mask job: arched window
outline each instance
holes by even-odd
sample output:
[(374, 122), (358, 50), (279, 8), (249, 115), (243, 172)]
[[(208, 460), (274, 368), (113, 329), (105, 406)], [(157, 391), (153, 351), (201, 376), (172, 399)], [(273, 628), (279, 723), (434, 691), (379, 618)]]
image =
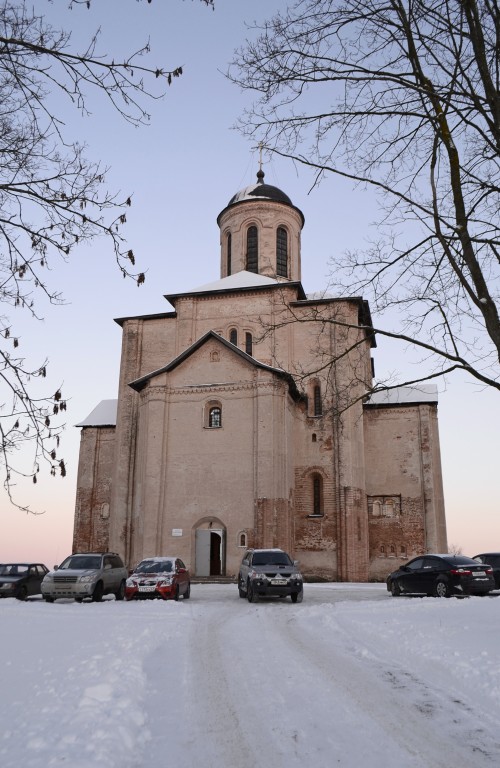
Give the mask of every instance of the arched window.
[(313, 474), (312, 479), (312, 515), (317, 516), (322, 516), (323, 512), (323, 498), (322, 500), (323, 492), (323, 486), (322, 479), (321, 475), (317, 474)]
[(386, 499), (385, 501), (384, 508), (384, 512), (386, 516), (390, 517), (394, 516), (395, 507), (393, 499)]
[(226, 245), (227, 263), (227, 276), (231, 275), (231, 271), (232, 265), (231, 261), (232, 257), (232, 236), (230, 232), (227, 235)]
[(237, 329), (234, 328), (230, 330), (229, 337), (230, 342), (236, 346), (238, 342), (238, 338)]
[(251, 225), (247, 231), (247, 243), (246, 266), (246, 270), (251, 272), (258, 273), (258, 231), (256, 225)]
[(288, 238), (287, 231), (282, 227), (278, 227), (276, 241), (276, 271), (278, 276), (288, 277)]
[(253, 342), (252, 335), (250, 332), (246, 332), (245, 337), (245, 352), (249, 355), (251, 356), (253, 352)]
[(238, 546), (246, 548), (247, 544), (247, 534), (244, 532), (240, 532), (238, 536)]
[(313, 391), (313, 402), (314, 416), (318, 416), (322, 415), (322, 405), (321, 390), (320, 385), (316, 384)]
[(221, 417), (222, 411), (219, 406), (213, 406), (209, 409), (208, 420), (208, 428), (218, 428), (222, 426), (221, 421)]

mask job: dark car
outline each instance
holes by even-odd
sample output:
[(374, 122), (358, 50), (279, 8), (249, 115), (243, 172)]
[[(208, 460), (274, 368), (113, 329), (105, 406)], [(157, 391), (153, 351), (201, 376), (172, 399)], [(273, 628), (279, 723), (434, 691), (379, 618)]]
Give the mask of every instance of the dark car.
[(247, 597), (249, 602), (254, 602), (260, 597), (273, 596), (284, 597), (290, 596), (293, 603), (301, 602), (303, 598), (303, 577), (299, 571), (297, 561), (293, 561), (287, 553), (280, 549), (249, 549), (245, 554), (241, 563), (238, 578), (239, 597)]
[(190, 599), (190, 574), (183, 561), (176, 557), (159, 557), (146, 558), (138, 564), (127, 580), (125, 590), (125, 596), (126, 600), (161, 598), (165, 600), (170, 599), (178, 600), (181, 595), (185, 599)]
[(430, 596), (443, 597), (471, 595), (483, 595), (494, 589), (495, 584), (493, 576), (493, 569), (489, 566), (484, 566), (471, 558), (460, 555), (438, 554), (428, 554), (414, 558), (387, 577), (387, 588), (394, 597), (403, 594), (422, 594)]
[(479, 554), (473, 557), (475, 561), (491, 566), (493, 570), (493, 575), (495, 582), (495, 589), (500, 589), (500, 553), (496, 552), (491, 553), (485, 553)]
[(26, 600), (29, 596), (41, 594), (41, 584), (44, 577), (48, 572), (48, 568), (44, 564), (36, 563), (10, 563), (0, 565), (0, 597), (15, 597), (20, 600)]

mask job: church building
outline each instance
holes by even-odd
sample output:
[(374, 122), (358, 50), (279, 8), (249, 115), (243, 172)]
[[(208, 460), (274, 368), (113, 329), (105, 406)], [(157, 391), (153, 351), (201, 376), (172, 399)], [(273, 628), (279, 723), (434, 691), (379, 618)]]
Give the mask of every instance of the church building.
[(73, 551), (117, 551), (130, 568), (147, 556), (170, 555), (181, 557), (195, 577), (235, 576), (246, 547), (278, 547), (288, 551), (308, 579), (361, 582), (384, 579), (388, 573), (418, 553), (447, 551), (436, 397), (433, 387), (402, 387), (368, 397), (373, 381), (373, 354), (376, 344), (368, 303), (360, 296), (338, 298), (305, 293), (301, 280), (301, 234), (305, 217), (282, 190), (266, 183), (261, 169), (256, 182), (234, 195), (216, 219), (220, 229), (220, 279), (181, 293), (165, 295), (172, 311), (116, 319), (123, 336), (117, 400), (102, 401), (82, 423), (73, 544)]

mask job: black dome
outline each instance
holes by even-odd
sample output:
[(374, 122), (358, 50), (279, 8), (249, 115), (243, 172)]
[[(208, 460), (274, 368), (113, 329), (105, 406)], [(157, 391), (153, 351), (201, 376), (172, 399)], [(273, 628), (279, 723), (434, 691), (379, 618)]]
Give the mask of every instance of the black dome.
[(293, 205), (291, 200), (283, 191), (276, 187), (263, 182), (264, 174), (262, 170), (257, 173), (257, 182), (237, 192), (229, 201), (228, 206), (241, 201), (262, 198), (269, 199), (278, 202), (284, 203), (291, 206)]

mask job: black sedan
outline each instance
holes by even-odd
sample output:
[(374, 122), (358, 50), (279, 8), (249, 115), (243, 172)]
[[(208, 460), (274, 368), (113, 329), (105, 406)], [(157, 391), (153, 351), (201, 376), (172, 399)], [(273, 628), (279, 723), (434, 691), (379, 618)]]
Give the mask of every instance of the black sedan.
[(26, 600), (29, 596), (41, 594), (41, 583), (48, 569), (45, 565), (38, 563), (9, 563), (0, 565), (0, 597), (14, 597), (20, 600)]
[(500, 589), (500, 552), (490, 552), (486, 553), (479, 554), (473, 557), (475, 561), (491, 566), (493, 570), (493, 574), (495, 582), (495, 589)]
[(496, 587), (491, 566), (481, 564), (471, 558), (460, 555), (438, 554), (427, 554), (415, 558), (392, 573), (387, 578), (387, 588), (394, 597), (404, 594), (422, 594), (430, 596), (443, 597), (471, 595), (484, 595)]

